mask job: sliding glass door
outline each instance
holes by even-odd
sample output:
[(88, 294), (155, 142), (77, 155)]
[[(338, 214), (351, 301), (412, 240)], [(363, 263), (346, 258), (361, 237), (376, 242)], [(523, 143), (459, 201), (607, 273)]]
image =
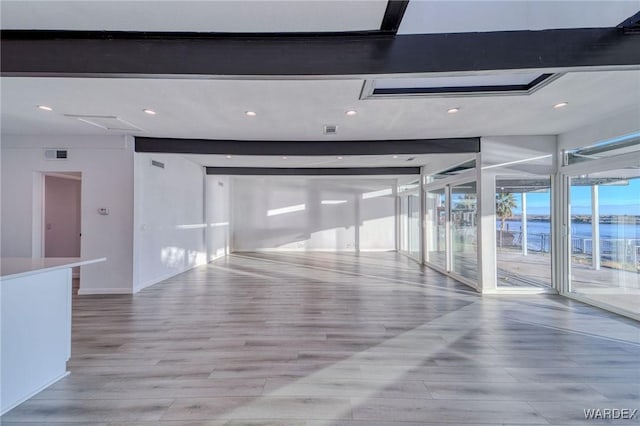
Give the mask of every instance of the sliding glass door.
[(477, 203), (476, 182), (468, 182), (461, 184), (451, 186), (450, 209), (451, 239), (451, 270), (456, 273), (472, 280), (477, 281), (477, 276), (478, 268), (477, 261), (478, 257), (477, 248)]
[(562, 292), (586, 302), (640, 319), (640, 133), (615, 138), (589, 146), (565, 151), (561, 171), (564, 193), (563, 197), (565, 238), (563, 242), (564, 253), (563, 257)]
[(448, 176), (440, 181), (434, 180), (431, 184), (426, 186), (424, 194), (425, 202), (425, 233), (424, 240), (425, 260), (427, 264), (449, 273), (455, 278), (475, 287), (478, 285), (478, 217), (477, 184), (475, 180), (475, 171), (473, 170), (462, 176)]
[(444, 187), (426, 192), (426, 224), (425, 247), (426, 261), (431, 264), (440, 268), (446, 269), (446, 233), (448, 213), (446, 191)]
[(570, 292), (601, 304), (640, 314), (640, 169), (633, 167), (583, 175), (572, 176), (569, 180), (569, 242), (570, 253), (569, 284)]
[(496, 180), (496, 242), (497, 286), (503, 288), (550, 288), (552, 283), (552, 235), (551, 180), (549, 176), (498, 176)]

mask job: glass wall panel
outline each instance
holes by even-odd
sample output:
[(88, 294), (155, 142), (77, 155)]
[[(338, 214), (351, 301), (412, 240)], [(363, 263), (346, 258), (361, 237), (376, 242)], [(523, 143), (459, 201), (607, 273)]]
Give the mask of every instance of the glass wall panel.
[(446, 192), (444, 188), (426, 192), (426, 221), (427, 225), (425, 243), (426, 258), (427, 262), (446, 269)]
[(570, 177), (570, 236), (571, 258), (570, 291), (587, 298), (638, 314), (640, 310), (640, 168), (628, 168), (606, 172)]
[(477, 205), (476, 182), (470, 182), (451, 187), (450, 214), (451, 228), (452, 266), (452, 270), (464, 277), (477, 281)]
[(499, 287), (549, 287), (552, 281), (551, 260), (551, 181), (549, 176), (519, 178), (504, 176), (496, 179), (496, 219), (497, 275)]
[(637, 151), (640, 144), (640, 133), (635, 133), (600, 142), (594, 145), (564, 151), (564, 164), (569, 165), (577, 163), (601, 160), (608, 157), (624, 155), (624, 154)]
[(408, 201), (408, 251), (411, 256), (417, 259), (421, 258), (420, 257), (420, 197), (417, 195), (410, 195), (407, 197)]

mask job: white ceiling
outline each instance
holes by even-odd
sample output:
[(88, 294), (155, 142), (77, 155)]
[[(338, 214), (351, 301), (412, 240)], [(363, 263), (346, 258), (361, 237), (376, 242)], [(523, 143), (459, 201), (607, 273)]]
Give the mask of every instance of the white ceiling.
[(640, 1), (636, 0), (619, 1), (615, 0), (568, 0), (562, 1), (526, 0), (411, 0), (408, 6), (397, 34), (448, 33), (528, 30), (538, 30), (572, 28), (589, 28), (614, 27), (640, 10)]
[[(121, 131), (110, 131), (64, 116), (69, 114), (115, 116), (145, 130), (134, 135), (157, 137), (262, 140), (370, 140), (479, 136), (560, 134), (630, 109), (640, 117), (640, 70), (624, 71), (571, 72), (529, 96), (433, 97), (359, 100), (364, 79), (270, 80), (53, 78), (1, 77), (1, 134), (36, 135), (95, 135), (128, 134)], [(138, 31), (237, 32), (308, 32), (374, 30), (379, 28), (387, 4), (386, 0), (145, 1), (97, 0), (4, 1), (0, 3), (2, 29), (115, 30)], [(411, 0), (398, 34), (515, 30), (583, 27), (612, 27), (640, 10), (640, 0), (612, 1), (505, 1)], [(378, 156), (346, 157), (341, 161), (333, 157), (237, 157), (188, 155), (191, 160), (210, 166), (314, 167), (378, 167), (422, 165), (440, 161), (445, 156), (419, 156), (410, 163), (405, 157)], [(338, 125), (338, 135), (328, 136), (322, 134), (324, 124)], [(492, 73), (456, 73), (445, 76), (485, 76)], [(399, 78), (390, 84), (405, 87), (410, 79)], [(53, 112), (38, 111), (37, 105), (51, 105)], [(506, 74), (539, 73), (545, 70), (523, 70)], [(565, 109), (553, 109), (552, 104), (570, 102)], [(347, 117), (344, 111), (356, 108), (358, 115)], [(158, 111), (155, 116), (144, 114), (145, 107)], [(446, 114), (451, 107), (461, 108), (458, 114)], [(246, 110), (257, 111), (257, 117), (246, 117)], [(413, 75), (408, 77), (444, 77), (440, 75)]]
[[(529, 96), (442, 97), (428, 98), (358, 100), (364, 80), (199, 80), (5, 77), (1, 79), (1, 125), (3, 134), (38, 135), (105, 135), (126, 133), (109, 131), (63, 116), (67, 114), (105, 115), (116, 116), (145, 130), (134, 135), (156, 137), (263, 140), (363, 140), (460, 137), (498, 135), (559, 134), (628, 110), (636, 111), (640, 117), (640, 70), (626, 71), (570, 72)], [(338, 134), (329, 136), (322, 133), (324, 124), (338, 125)], [(47, 105), (54, 108), (53, 113), (37, 110), (36, 105)], [(566, 108), (555, 109), (551, 106), (562, 101), (570, 103)], [(158, 111), (156, 116), (144, 114), (144, 107)], [(354, 116), (346, 116), (345, 111), (353, 108), (359, 112)], [(451, 107), (460, 107), (458, 114), (446, 114)], [(243, 113), (248, 110), (256, 111), (258, 116), (248, 117)]]
[(130, 1), (116, 0), (85, 0), (63, 1), (56, 0), (40, 1), (31, 0), (9, 1), (2, 0), (1, 4), (2, 18), (2, 29), (91, 30), (185, 32), (309, 32), (379, 30), (387, 4), (386, 0), (360, 0), (356, 1), (342, 0), (236, 0), (232, 1), (212, 0), (153, 1), (145, 0)]
[[(386, 0), (150, 0), (30, 0), (10, 1), (2, 0), (2, 29), (97, 30), (133, 31), (240, 32), (313, 32), (379, 30), (387, 4)], [(568, 28), (613, 27), (640, 10), (640, 2), (636, 0), (579, 0), (551, 1), (529, 0), (411, 0), (399, 30), (399, 34), (467, 32)]]

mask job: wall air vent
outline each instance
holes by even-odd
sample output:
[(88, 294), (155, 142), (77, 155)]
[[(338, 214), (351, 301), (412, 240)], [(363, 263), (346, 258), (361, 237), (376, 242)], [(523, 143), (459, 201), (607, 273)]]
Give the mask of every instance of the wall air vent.
[(45, 160), (67, 160), (68, 158), (68, 150), (66, 149), (48, 148), (49, 149), (45, 149), (44, 154)]
[(64, 114), (65, 117), (71, 118), (109, 131), (130, 132), (145, 132), (142, 128), (136, 126), (116, 116), (90, 115)]
[(155, 160), (151, 160), (151, 165), (157, 167), (164, 169), (165, 168), (165, 164), (161, 162)]
[(324, 125), (324, 128), (323, 133), (326, 135), (333, 135), (337, 134), (337, 126), (335, 125)]

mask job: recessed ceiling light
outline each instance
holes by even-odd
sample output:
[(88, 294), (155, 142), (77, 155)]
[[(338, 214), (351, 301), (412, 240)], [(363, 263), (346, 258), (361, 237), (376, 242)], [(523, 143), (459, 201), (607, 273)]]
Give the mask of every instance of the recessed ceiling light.
[(285, 160), (288, 158), (287, 156), (283, 156), (282, 159)]
[(338, 156), (337, 158), (336, 156), (337, 160), (341, 160), (344, 158), (342, 156)]
[(452, 114), (456, 113), (460, 111), (460, 108), (459, 107), (455, 107), (453, 108), (449, 108), (451, 109), (447, 110), (447, 113)]
[(245, 115), (248, 116), (253, 117), (257, 115), (258, 114), (254, 111), (245, 111)]
[(149, 115), (156, 115), (156, 112), (154, 110), (148, 109), (143, 109), (143, 112)]
[(357, 111), (352, 109), (350, 110), (348, 110), (344, 113), (348, 116), (355, 116), (357, 113)]
[(231, 159), (233, 157), (230, 155), (226, 155), (227, 160), (228, 159)]
[(37, 108), (41, 109), (39, 110), (49, 111), (53, 111), (53, 108), (52, 108), (48, 106), (42, 105), (38, 105)]
[(553, 104), (553, 108), (558, 109), (558, 108), (562, 108), (568, 105), (568, 102), (562, 102), (558, 103), (554, 105)]
[(398, 157), (398, 155), (393, 155), (392, 158), (397, 159)]

